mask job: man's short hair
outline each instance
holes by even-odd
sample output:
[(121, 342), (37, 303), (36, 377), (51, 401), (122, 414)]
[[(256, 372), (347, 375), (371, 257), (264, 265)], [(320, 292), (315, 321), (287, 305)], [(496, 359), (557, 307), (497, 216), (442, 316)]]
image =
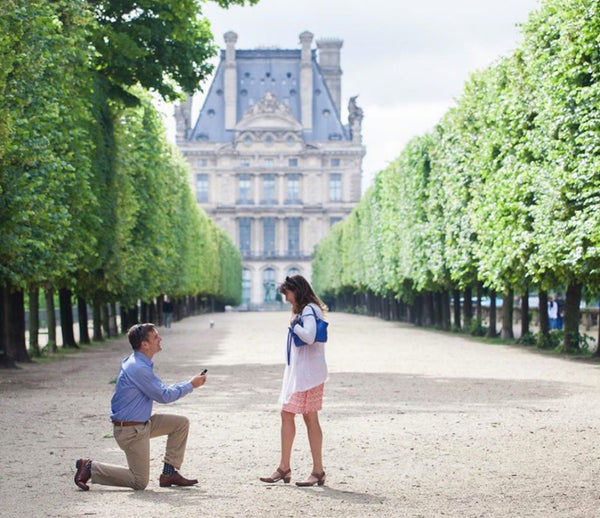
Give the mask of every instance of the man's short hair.
[(129, 342), (134, 350), (139, 350), (143, 341), (147, 339), (148, 335), (151, 331), (156, 329), (154, 324), (150, 323), (134, 324), (128, 331), (128, 338)]

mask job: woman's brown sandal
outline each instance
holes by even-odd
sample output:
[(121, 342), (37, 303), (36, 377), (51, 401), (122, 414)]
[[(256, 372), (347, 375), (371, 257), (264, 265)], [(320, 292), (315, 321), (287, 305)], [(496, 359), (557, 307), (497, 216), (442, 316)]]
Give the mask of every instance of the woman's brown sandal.
[(325, 474), (324, 470), (321, 474), (313, 472), (310, 476), (315, 479), (313, 481), (309, 476), (309, 480), (301, 482), (296, 482), (296, 485), (300, 487), (309, 487), (318, 484), (318, 486), (323, 486), (325, 482)]
[(284, 483), (288, 484), (291, 480), (291, 468), (284, 472), (279, 466), (273, 476), (269, 477), (260, 477), (260, 481), (268, 483), (274, 483), (279, 481), (283, 479)]

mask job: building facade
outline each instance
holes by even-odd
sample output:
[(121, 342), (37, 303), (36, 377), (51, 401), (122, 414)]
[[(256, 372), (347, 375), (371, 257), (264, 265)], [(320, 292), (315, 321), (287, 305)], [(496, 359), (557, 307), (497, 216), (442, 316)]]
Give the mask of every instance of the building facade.
[(198, 202), (211, 218), (230, 235), (241, 251), (244, 260), (243, 283), (243, 301), (251, 307), (272, 303), (278, 299), (277, 286), (287, 275), (299, 273), (311, 279), (310, 267), (315, 245), (326, 235), (333, 224), (344, 219), (359, 201), (361, 192), (362, 160), (365, 153), (361, 135), (362, 110), (357, 106), (355, 97), (350, 99), (348, 123), (343, 125), (340, 115), (341, 85), (340, 51), (343, 41), (335, 39), (318, 40), (312, 49), (313, 35), (305, 31), (300, 36), (301, 49), (236, 49), (237, 35), (229, 31), (225, 36), (226, 48), (221, 51), (221, 59), (195, 125), (191, 125), (191, 100), (187, 99), (176, 108), (176, 142), (191, 166), (193, 188)]

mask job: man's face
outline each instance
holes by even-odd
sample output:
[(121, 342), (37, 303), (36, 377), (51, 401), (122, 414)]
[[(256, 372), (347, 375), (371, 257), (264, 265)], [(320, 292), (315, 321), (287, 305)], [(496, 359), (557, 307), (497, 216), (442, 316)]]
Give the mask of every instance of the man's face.
[(157, 353), (162, 350), (161, 345), (162, 338), (161, 338), (156, 329), (152, 329), (147, 335), (146, 340), (142, 341), (142, 352), (151, 358)]

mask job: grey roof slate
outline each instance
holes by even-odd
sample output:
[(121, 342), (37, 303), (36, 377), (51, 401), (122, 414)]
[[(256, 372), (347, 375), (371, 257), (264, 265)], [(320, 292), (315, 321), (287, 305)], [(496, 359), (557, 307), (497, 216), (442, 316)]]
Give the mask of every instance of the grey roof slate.
[[(237, 122), (239, 122), (248, 108), (262, 99), (267, 92), (272, 92), (278, 99), (289, 107), (293, 116), (301, 123), (300, 74), (301, 51), (296, 49), (263, 49), (243, 50), (236, 50), (236, 66), (238, 87), (237, 96)], [(316, 59), (316, 52), (313, 48), (312, 53), (313, 81), (313, 122), (311, 130), (302, 130), (306, 142), (318, 142), (336, 140), (350, 140), (347, 128), (342, 124), (340, 115), (333, 101)], [(225, 129), (224, 68), (225, 53), (222, 49), (220, 61), (196, 123), (189, 137), (193, 141), (222, 142), (232, 142), (234, 138), (234, 131)]]

